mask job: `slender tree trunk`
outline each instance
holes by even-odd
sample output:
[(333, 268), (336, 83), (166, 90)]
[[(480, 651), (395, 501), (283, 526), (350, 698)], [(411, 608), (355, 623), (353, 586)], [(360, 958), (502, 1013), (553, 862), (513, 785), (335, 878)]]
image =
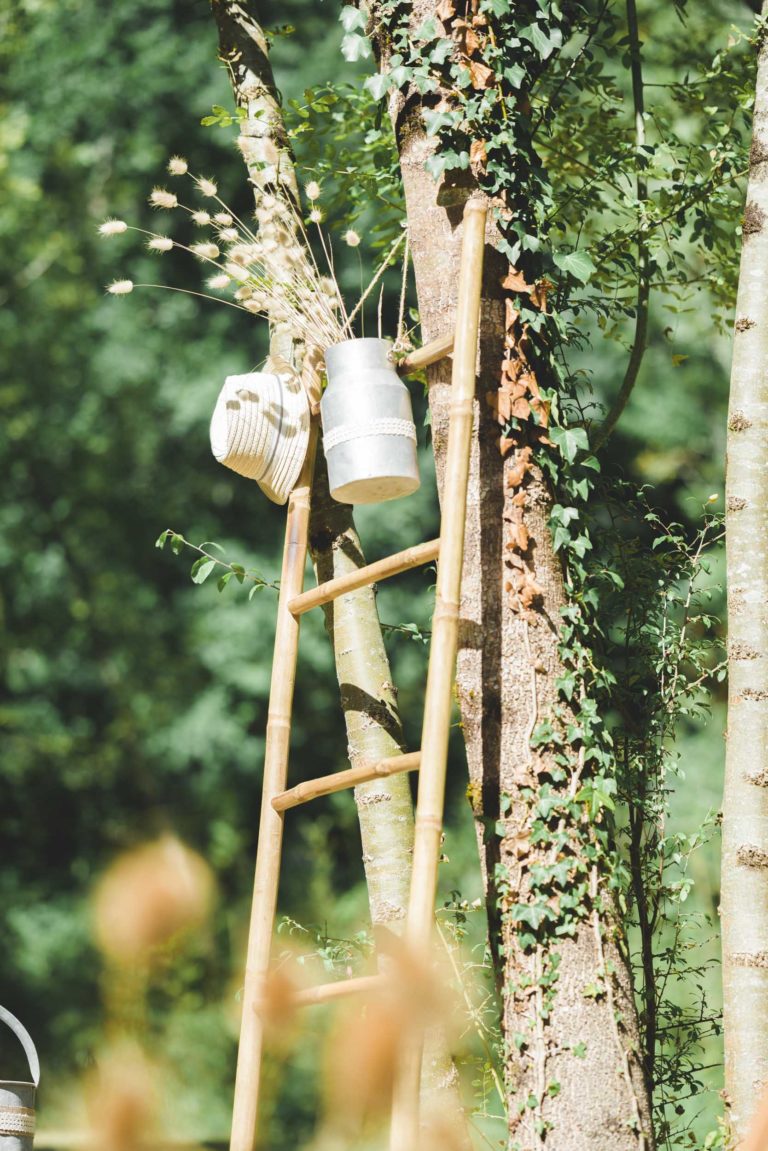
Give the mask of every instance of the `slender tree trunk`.
[[(503, 459), (498, 447), (499, 427), (485, 395), (498, 386), (504, 355), (504, 304), (500, 282), (507, 269), (498, 252), (487, 252), (480, 345), (474, 450), (470, 480), (457, 684), (469, 767), (471, 800), (477, 823), (491, 929), (503, 999), (510, 1150), (583, 1151), (639, 1151), (652, 1147), (650, 1107), (643, 1076), (638, 1025), (626, 955), (620, 947), (620, 922), (615, 906), (592, 879), (592, 913), (580, 921), (574, 938), (561, 941), (554, 1004), (545, 1019), (541, 978), (549, 957), (520, 948), (517, 928), (507, 913), (512, 905), (525, 897), (532, 865), (546, 862), (551, 851), (531, 844), (530, 834), (539, 780), (546, 777), (550, 753), (529, 746), (535, 726), (553, 712), (562, 668), (558, 652), (561, 612), (565, 599), (561, 564), (554, 552), (548, 526), (553, 497), (529, 448), (520, 448)], [(391, 102), (405, 190), (423, 338), (429, 341), (451, 330), (454, 320), (463, 202), (471, 187), (438, 189), (423, 165), (436, 144), (425, 133), (419, 98), (411, 91), (407, 103), (397, 96)], [(444, 467), (450, 378), (444, 361), (428, 371), (434, 448), (439, 481)], [(410, 27), (417, 29), (434, 10), (429, 0), (414, 0)], [(574, 751), (571, 769), (574, 795), (583, 765)], [(571, 846), (583, 861), (590, 838), (586, 827), (582, 839)], [(529, 543), (523, 552), (518, 546), (521, 508)], [(382, 37), (377, 45), (386, 68), (387, 41)], [(503, 835), (487, 834), (502, 819)], [(601, 993), (588, 994), (597, 977)]]
[[(348, 756), (352, 766), (388, 758), (403, 752), (403, 732), (373, 588), (366, 587), (345, 595), (324, 607), (326, 626), (333, 649), (348, 740)], [(238, 140), (258, 203), (266, 191), (298, 203), (298, 189), (264, 34), (254, 15), (249, 0), (211, 0), (219, 31), (221, 56), (229, 68), (237, 105), (246, 109)], [(414, 827), (413, 807), (407, 773), (368, 782), (355, 788), (371, 920), (381, 943), (381, 931), (399, 935), (404, 927), (410, 884)], [(366, 564), (351, 508), (330, 498), (324, 455), (318, 451), (313, 488), (309, 543), (318, 583), (358, 570)], [(428, 1036), (425, 1052), (423, 1092), (428, 1105), (448, 1106), (454, 1116), (460, 1113), (457, 1072), (448, 1053), (444, 1036), (437, 1030)], [(303, 354), (291, 331), (275, 323), (271, 329), (270, 355), (293, 362)]]
[[(333, 649), (348, 740), (347, 754), (352, 767), (397, 755), (404, 750), (402, 728), (388, 659), (384, 646), (373, 587), (365, 587), (347, 594), (324, 606), (326, 626)], [(359, 814), (372, 924), (398, 933), (406, 913), (413, 842), (413, 809), (407, 773), (366, 782), (354, 789)], [(333, 501), (329, 493), (324, 459), (317, 464), (310, 534), (310, 549), (319, 583), (357, 570), (366, 564), (350, 506)]]
[(753, 132), (736, 311), (727, 442), (726, 528), (730, 667), (723, 830), (722, 885), (723, 971), (726, 1078), (726, 1092), (735, 1136), (743, 1138), (768, 1076), (768, 48), (764, 40), (759, 54)]

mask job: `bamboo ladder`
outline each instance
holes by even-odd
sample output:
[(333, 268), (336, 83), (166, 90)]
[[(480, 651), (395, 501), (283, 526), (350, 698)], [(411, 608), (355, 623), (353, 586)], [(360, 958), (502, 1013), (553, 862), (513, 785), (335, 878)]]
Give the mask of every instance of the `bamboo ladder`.
[[(419, 770), (413, 868), (405, 939), (415, 958), (428, 962), (432, 936), (443, 814), (448, 742), (456, 656), (477, 353), (486, 206), (473, 198), (466, 204), (458, 290), (455, 337), (442, 337), (413, 352), (402, 365), (404, 375), (437, 362), (453, 350), (452, 384), (440, 538), (395, 554), (303, 593), (310, 511), (311, 487), (318, 431), (313, 419), (308, 454), (298, 481), (289, 498), (266, 733), (263, 791), (245, 974), (230, 1151), (252, 1151), (255, 1146), (263, 1049), (263, 1029), (260, 1007), (269, 966), (276, 911), (285, 812), (312, 799), (396, 772)], [(292, 710), (301, 614), (351, 591), (435, 560), (439, 560), (433, 630), (426, 689), (421, 750), (316, 778), (286, 790)], [(422, 1037), (416, 1033), (406, 1039), (394, 1095), (391, 1151), (416, 1151), (418, 1135), (418, 1103)], [(293, 1001), (300, 1005), (319, 1003), (380, 986), (384, 977), (377, 975), (332, 982), (297, 993)]]

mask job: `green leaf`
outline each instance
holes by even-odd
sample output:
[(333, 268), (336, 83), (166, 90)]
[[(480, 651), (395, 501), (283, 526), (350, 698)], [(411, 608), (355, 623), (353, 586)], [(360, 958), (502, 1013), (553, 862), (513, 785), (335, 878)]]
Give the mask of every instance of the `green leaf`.
[(518, 31), (519, 38), (528, 40), (534, 47), (542, 60), (546, 60), (555, 49), (562, 46), (562, 34), (559, 29), (553, 28), (549, 34), (537, 23), (533, 23)]
[(163, 549), (166, 542), (170, 534), (171, 534), (169, 529), (162, 532), (155, 542), (155, 548)]
[(431, 64), (442, 65), (451, 54), (453, 49), (453, 45), (451, 41), (447, 39), (440, 39), (432, 50), (429, 55), (429, 60)]
[(558, 448), (566, 461), (570, 463), (574, 461), (579, 451), (587, 449), (589, 445), (586, 431), (582, 428), (574, 428), (552, 427), (549, 432), (549, 437)]
[(208, 559), (207, 557), (202, 557), (194, 563), (190, 573), (192, 580), (195, 584), (203, 584), (217, 565), (215, 560)]
[(599, 983), (594, 982), (586, 985), (585, 986), (582, 993), (585, 998), (598, 999), (602, 997), (605, 993), (605, 989)]
[(367, 14), (359, 8), (349, 5), (344, 5), (338, 17), (346, 34), (361, 29), (365, 29), (367, 22)]
[(364, 83), (364, 88), (372, 95), (375, 100), (380, 100), (385, 96), (389, 86), (389, 75), (382, 73), (377, 73), (367, 78)]
[(434, 179), (438, 179), (444, 172), (448, 164), (448, 160), (445, 154), (437, 153), (428, 157), (425, 163), (424, 167)]
[(552, 913), (550, 908), (545, 903), (527, 904), (518, 904), (513, 905), (509, 916), (515, 921), (527, 923), (533, 930), (537, 929), (545, 919), (552, 918)]
[(553, 259), (558, 268), (581, 283), (587, 283), (596, 270), (596, 266), (587, 252), (582, 250), (567, 252), (553, 252)]
[(417, 30), (414, 37), (416, 41), (424, 41), (429, 42), (433, 40), (437, 37), (438, 33), (437, 25), (435, 17), (429, 16)]
[(372, 52), (370, 43), (367, 37), (356, 32), (346, 34), (343, 38), (341, 48), (342, 54), (348, 62), (356, 62), (359, 60), (370, 58)]
[(448, 112), (425, 109), (423, 112), (423, 117), (426, 127), (428, 136), (433, 136), (438, 134), (442, 128), (452, 126), (453, 122), (453, 114)]
[(520, 90), (526, 75), (525, 69), (520, 64), (511, 64), (505, 68), (503, 73), (505, 78), (513, 89)]

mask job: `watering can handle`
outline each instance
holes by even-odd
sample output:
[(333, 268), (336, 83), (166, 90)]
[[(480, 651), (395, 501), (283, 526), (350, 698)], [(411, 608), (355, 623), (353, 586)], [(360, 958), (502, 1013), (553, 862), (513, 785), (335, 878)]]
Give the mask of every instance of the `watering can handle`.
[(4, 1022), (14, 1033), (19, 1040), (26, 1054), (35, 1087), (38, 1087), (40, 1078), (40, 1069), (39, 1060), (35, 1046), (29, 1034), (20, 1022), (6, 1009), (0, 1006), (0, 1021)]

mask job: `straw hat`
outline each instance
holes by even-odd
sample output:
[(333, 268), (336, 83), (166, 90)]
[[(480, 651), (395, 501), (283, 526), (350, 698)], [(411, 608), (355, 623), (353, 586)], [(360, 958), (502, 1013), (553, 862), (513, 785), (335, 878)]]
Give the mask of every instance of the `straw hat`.
[(270, 500), (284, 505), (297, 480), (307, 452), (310, 422), (310, 414), (307, 396), (297, 376), (293, 373), (252, 372), (247, 374), (227, 377), (218, 398), (210, 424), (210, 439), (213, 456), (221, 463), (243, 476), (256, 481)]

